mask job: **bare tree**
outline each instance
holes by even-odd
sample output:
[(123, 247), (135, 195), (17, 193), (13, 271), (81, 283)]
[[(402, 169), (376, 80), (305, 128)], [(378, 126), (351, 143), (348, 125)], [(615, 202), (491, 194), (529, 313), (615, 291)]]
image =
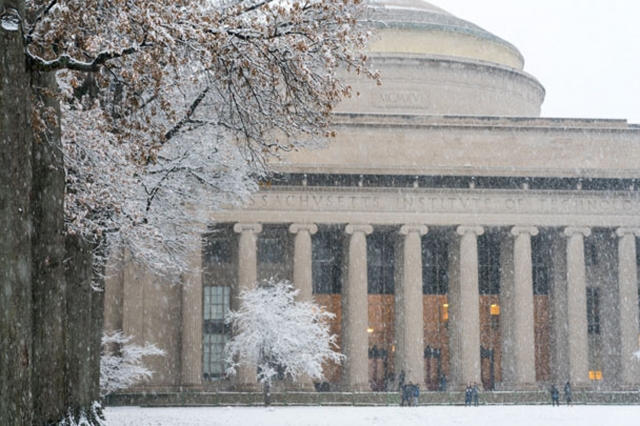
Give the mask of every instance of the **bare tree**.
[[(165, 268), (175, 277), (186, 267), (180, 256), (188, 242), (183, 239), (203, 218), (193, 206), (216, 208), (222, 203), (239, 202), (256, 187), (256, 176), (268, 172), (268, 162), (284, 151), (315, 144), (332, 133), (328, 127), (332, 107), (350, 91), (337, 76), (338, 66), (375, 77), (364, 65), (366, 58), (359, 53), (368, 34), (356, 24), (363, 9), (358, 0), (264, 1), (177, 0), (169, 3), (155, 0), (0, 0), (0, 161), (3, 237), (0, 246), (0, 267), (5, 291), (1, 292), (0, 424), (54, 424), (85, 416), (91, 424), (101, 423), (99, 410), (91, 401), (97, 399), (102, 300), (99, 277), (108, 248), (120, 246), (155, 270)], [(88, 357), (77, 353), (80, 347), (91, 347)]]

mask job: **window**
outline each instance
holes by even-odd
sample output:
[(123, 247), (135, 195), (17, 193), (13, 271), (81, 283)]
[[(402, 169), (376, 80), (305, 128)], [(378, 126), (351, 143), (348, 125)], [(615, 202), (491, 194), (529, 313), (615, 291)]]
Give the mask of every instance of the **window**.
[(204, 301), (203, 312), (204, 316), (203, 333), (203, 377), (207, 381), (223, 378), (226, 367), (224, 361), (224, 348), (230, 336), (230, 326), (224, 323), (229, 311), (230, 295), (230, 286), (204, 286)]
[(205, 264), (225, 264), (230, 262), (231, 258), (231, 247), (230, 242), (227, 238), (208, 236), (204, 242), (204, 254)]
[(342, 242), (340, 236), (337, 230), (321, 230), (312, 237), (312, 262), (313, 294), (341, 294), (341, 274)]
[(599, 303), (599, 289), (591, 287), (587, 287), (587, 314), (588, 334), (600, 334), (600, 326)]
[(423, 294), (436, 295), (446, 295), (448, 291), (448, 245), (443, 239), (436, 236), (435, 238), (423, 237), (422, 248), (423, 278)]
[(280, 264), (284, 263), (285, 255), (285, 243), (276, 236), (266, 236), (258, 239), (258, 263), (276, 264)]
[(500, 242), (497, 236), (492, 234), (486, 234), (478, 237), (478, 251), (479, 285), (479, 293), (483, 295), (496, 295), (500, 294)]
[(394, 263), (395, 259), (394, 252), (394, 241), (391, 233), (373, 233), (367, 237), (368, 294), (394, 294)]
[(533, 290), (534, 295), (549, 295), (550, 273), (549, 265), (550, 261), (549, 242), (541, 237), (535, 237), (531, 239), (532, 251), (532, 268)]
[(594, 266), (598, 264), (598, 255), (596, 243), (593, 241), (584, 241), (584, 248), (585, 264), (588, 266)]

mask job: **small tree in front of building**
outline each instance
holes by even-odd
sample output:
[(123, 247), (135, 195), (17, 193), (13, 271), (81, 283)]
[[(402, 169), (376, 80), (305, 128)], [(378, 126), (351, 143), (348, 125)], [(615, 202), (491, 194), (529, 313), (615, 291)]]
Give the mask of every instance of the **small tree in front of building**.
[(272, 382), (279, 374), (294, 381), (298, 380), (301, 376), (307, 376), (315, 380), (321, 380), (323, 376), (322, 365), (326, 362), (341, 363), (345, 356), (337, 351), (336, 335), (330, 333), (328, 320), (336, 316), (310, 301), (296, 301), (295, 298), (298, 293), (287, 280), (279, 281), (272, 279), (262, 283), (255, 289), (244, 291), (240, 294), (240, 308), (236, 311), (231, 311), (227, 321), (231, 324), (235, 334), (225, 347), (226, 361), (229, 365), (227, 375), (235, 375), (238, 367), (244, 365), (255, 367), (258, 381), (263, 384), (265, 396), (265, 405), (269, 405), (269, 391)]

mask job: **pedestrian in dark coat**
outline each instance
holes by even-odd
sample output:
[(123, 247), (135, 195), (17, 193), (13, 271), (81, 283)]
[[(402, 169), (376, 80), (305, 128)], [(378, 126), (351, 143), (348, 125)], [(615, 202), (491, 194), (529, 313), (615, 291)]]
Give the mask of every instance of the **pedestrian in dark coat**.
[(439, 390), (442, 391), (446, 391), (447, 389), (447, 378), (445, 374), (442, 374), (439, 378)]
[(419, 385), (417, 384), (415, 385), (413, 385), (413, 406), (417, 406), (418, 405), (419, 395)]
[(472, 388), (470, 384), (466, 387), (465, 392), (465, 406), (469, 406), (471, 405), (472, 397)]
[(571, 385), (569, 381), (567, 381), (563, 388), (565, 401), (567, 402), (567, 405), (572, 406), (572, 390)]
[(474, 382), (474, 384), (472, 388), (472, 394), (474, 405), (475, 407), (479, 406), (479, 391), (477, 383)]
[(403, 384), (400, 390), (401, 396), (401, 401), (400, 406), (404, 406), (409, 403), (408, 396), (409, 396), (408, 389), (407, 391), (408, 385)]
[(405, 371), (403, 370), (402, 369), (399, 375), (399, 381), (398, 390), (402, 392), (403, 388), (405, 385)]
[(552, 402), (552, 406), (559, 406), (559, 392), (555, 385), (552, 385), (550, 390)]

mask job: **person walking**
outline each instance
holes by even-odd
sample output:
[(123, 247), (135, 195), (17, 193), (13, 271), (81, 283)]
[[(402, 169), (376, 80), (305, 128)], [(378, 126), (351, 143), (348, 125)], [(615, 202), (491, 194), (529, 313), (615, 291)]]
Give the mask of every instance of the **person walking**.
[(418, 406), (419, 396), (420, 392), (418, 383), (413, 386), (413, 406), (416, 407)]
[(552, 385), (550, 390), (552, 402), (552, 406), (559, 406), (559, 392), (555, 385)]
[(472, 395), (472, 388), (470, 384), (466, 387), (465, 392), (465, 406), (469, 406), (471, 405)]
[(409, 394), (408, 389), (408, 385), (404, 384), (400, 387), (401, 401), (400, 405), (401, 407), (409, 404), (408, 396)]
[(479, 391), (477, 383), (474, 382), (472, 389), (472, 394), (474, 406), (479, 406)]
[(447, 378), (445, 374), (441, 374), (439, 378), (439, 391), (441, 391), (445, 392), (447, 389)]
[(399, 379), (398, 390), (402, 392), (403, 389), (405, 385), (405, 371), (403, 370), (402, 369), (399, 375)]
[(572, 390), (571, 385), (569, 381), (567, 381), (563, 388), (565, 401), (567, 402), (567, 405), (572, 406)]

